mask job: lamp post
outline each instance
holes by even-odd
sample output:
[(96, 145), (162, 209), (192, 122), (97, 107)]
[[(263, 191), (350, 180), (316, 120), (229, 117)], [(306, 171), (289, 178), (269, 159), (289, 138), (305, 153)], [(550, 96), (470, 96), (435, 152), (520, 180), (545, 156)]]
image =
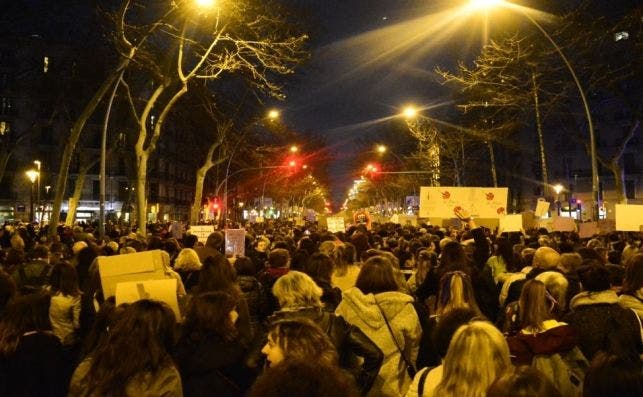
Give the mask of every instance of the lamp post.
[(33, 223), (35, 218), (34, 217), (34, 185), (39, 174), (38, 171), (32, 169), (27, 171), (26, 170), (26, 174), (31, 183), (30, 196), (30, 222)]
[(561, 49), (549, 34), (545, 31), (543, 27), (521, 8), (503, 0), (471, 0), (470, 5), (471, 9), (488, 9), (495, 6), (503, 6), (517, 10), (531, 22), (546, 38), (555, 49), (563, 61), (572, 77), (581, 99), (588, 127), (590, 142), (590, 155), (592, 174), (592, 186), (593, 208), (593, 212), (592, 216), (593, 220), (598, 220), (598, 210), (600, 206), (599, 185), (598, 166), (595, 133), (588, 103), (585, 93), (582, 87), (573, 67)]
[(36, 216), (39, 211), (40, 213), (40, 218), (39, 222), (42, 223), (42, 211), (40, 211), (40, 205), (41, 207), (40, 198), (40, 191), (41, 177), (40, 179), (41, 171), (41, 161), (37, 160), (36, 159), (33, 163), (36, 165), (37, 169), (37, 173), (36, 182), (37, 182), (36, 189), (36, 214)]
[(557, 215), (560, 216), (561, 212), (561, 207), (560, 196), (559, 196), (561, 191), (563, 190), (563, 186), (561, 184), (557, 184), (553, 187), (556, 194), (556, 199)]

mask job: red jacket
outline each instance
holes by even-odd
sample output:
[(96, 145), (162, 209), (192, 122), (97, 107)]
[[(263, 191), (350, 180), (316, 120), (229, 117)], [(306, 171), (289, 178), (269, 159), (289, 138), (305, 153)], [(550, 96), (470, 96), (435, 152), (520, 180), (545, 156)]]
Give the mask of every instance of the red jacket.
[(565, 323), (534, 334), (520, 332), (514, 336), (508, 337), (507, 340), (512, 356), (512, 360), (515, 365), (531, 365), (534, 356), (543, 354), (548, 355), (569, 351), (577, 345), (577, 338), (574, 329)]

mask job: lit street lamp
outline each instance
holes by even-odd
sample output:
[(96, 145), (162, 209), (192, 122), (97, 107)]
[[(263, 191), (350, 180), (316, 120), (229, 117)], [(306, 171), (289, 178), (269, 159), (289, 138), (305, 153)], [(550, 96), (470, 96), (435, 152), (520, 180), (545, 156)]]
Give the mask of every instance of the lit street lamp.
[(532, 18), (523, 8), (503, 0), (471, 0), (470, 5), (470, 9), (474, 10), (481, 9), (488, 9), (492, 7), (499, 6), (510, 8), (518, 11), (537, 27), (555, 49), (565, 64), (573, 79), (576, 86), (583, 105), (586, 119), (588, 126), (590, 142), (590, 150), (592, 177), (593, 215), (592, 216), (593, 220), (598, 220), (598, 208), (600, 207), (598, 166), (597, 157), (595, 133), (587, 99), (585, 93), (575, 72), (571, 64), (558, 45), (539, 23)]
[(31, 170), (26, 171), (26, 174), (31, 183), (30, 198), (30, 222), (34, 223), (34, 184), (39, 176), (39, 172), (33, 169)]
[(560, 217), (561, 211), (561, 207), (560, 196), (559, 198), (560, 193), (563, 189), (563, 187), (561, 184), (557, 184), (553, 187), (556, 194), (556, 199), (557, 215), (559, 215)]
[(298, 146), (294, 145), (292, 145), (289, 150), (290, 150), (291, 153), (297, 153), (299, 150)]
[(280, 117), (280, 113), (279, 110), (274, 109), (270, 109), (272, 110), (269, 110), (267, 115), (269, 120), (275, 120), (279, 118)]
[[(33, 163), (37, 166), (37, 171), (36, 202), (35, 200), (37, 210), (36, 213), (39, 212), (40, 206), (41, 206), (40, 199), (40, 191), (41, 177), (40, 179), (41, 171), (41, 161), (37, 160), (36, 159)], [(40, 221), (42, 221), (42, 213), (41, 211), (40, 217)]]

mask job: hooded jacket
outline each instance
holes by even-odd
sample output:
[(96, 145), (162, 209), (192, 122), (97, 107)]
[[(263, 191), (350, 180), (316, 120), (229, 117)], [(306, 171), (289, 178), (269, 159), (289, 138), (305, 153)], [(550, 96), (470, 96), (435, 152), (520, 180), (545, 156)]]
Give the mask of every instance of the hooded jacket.
[(642, 348), (641, 344), (640, 327), (635, 314), (632, 310), (624, 309), (618, 305), (618, 297), (614, 291), (610, 290), (595, 292), (582, 292), (578, 294), (571, 300), (570, 305), (571, 312), (562, 319), (574, 328), (578, 336), (579, 347), (587, 359), (591, 361), (595, 354), (601, 350), (613, 351), (619, 354), (626, 354), (638, 357)]
[(626, 309), (630, 309), (635, 311), (639, 317), (639, 318), (643, 319), (643, 288), (639, 289), (634, 295), (624, 294), (620, 295), (618, 299), (618, 304), (622, 307)]
[[(364, 295), (359, 288), (355, 287), (344, 291), (342, 301), (336, 309), (336, 314), (343, 317), (347, 322), (357, 327), (378, 346), (384, 355), (384, 360), (373, 386), (367, 396), (397, 396), (404, 395), (412, 380), (407, 373), (407, 366), (398, 348), (404, 352), (404, 356), (414, 365), (418, 354), (421, 332), (421, 325), (417, 314), (413, 306), (413, 298), (406, 294), (395, 291)], [(386, 317), (394, 335), (389, 331), (383, 313)]]

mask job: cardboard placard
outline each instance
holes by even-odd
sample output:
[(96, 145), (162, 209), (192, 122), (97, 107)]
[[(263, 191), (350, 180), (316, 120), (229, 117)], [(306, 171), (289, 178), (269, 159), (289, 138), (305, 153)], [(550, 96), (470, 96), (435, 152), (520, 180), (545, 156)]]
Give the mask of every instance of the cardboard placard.
[(613, 219), (602, 219), (598, 221), (598, 228), (600, 233), (603, 234), (607, 234), (616, 231), (616, 221)]
[(550, 232), (554, 231), (553, 220), (553, 218), (549, 218), (547, 219), (540, 219), (537, 223), (537, 227), (540, 228), (544, 228), (549, 232)]
[(576, 224), (574, 218), (562, 217), (555, 217), (552, 222), (552, 226), (554, 231), (572, 231), (570, 232), (576, 231)]
[(245, 237), (246, 233), (245, 229), (225, 229), (225, 251), (226, 255), (241, 256), (245, 256)]
[(329, 231), (332, 233), (340, 232), (344, 232), (345, 230), (345, 225), (344, 218), (342, 217), (327, 217), (326, 220), (328, 232)]
[(109, 256), (101, 256), (97, 257), (97, 261), (104, 297), (107, 298), (115, 295), (116, 285), (122, 282), (154, 280), (165, 279), (165, 266), (169, 267), (169, 263), (163, 263), (169, 260), (169, 255), (163, 255), (162, 250), (152, 250), (128, 254)]
[(542, 199), (539, 199), (537, 203), (536, 208), (534, 212), (534, 215), (538, 217), (542, 217), (548, 213), (551, 204), (547, 201)]
[(189, 230), (190, 234), (195, 235), (198, 237), (198, 241), (201, 243), (205, 244), (209, 235), (213, 232), (215, 231), (215, 229), (213, 225), (193, 225), (192, 227), (191, 225)]
[(420, 206), (419, 217), (428, 217), (455, 218), (455, 210), (464, 210), (471, 216), (475, 218), (498, 218), (506, 214), (508, 188), (464, 187), (426, 187), (422, 186), (420, 192)]
[(513, 214), (511, 215), (507, 215), (503, 217), (499, 218), (499, 229), (503, 232), (519, 232), (523, 227), (523, 214)]
[(418, 216), (414, 215), (398, 214), (398, 223), (403, 226), (408, 226), (406, 225), (414, 226), (418, 226), (417, 217)]
[(615, 207), (616, 222), (615, 226), (617, 231), (640, 231), (643, 224), (643, 205), (630, 205), (616, 204)]
[(534, 212), (530, 211), (526, 211), (522, 213), (521, 212), (522, 217), (522, 221), (523, 229), (527, 229), (536, 228), (538, 225)]
[(598, 224), (597, 222), (587, 222), (583, 223), (579, 223), (579, 237), (582, 238), (590, 238), (599, 233), (599, 229)]
[(181, 321), (181, 314), (179, 308), (177, 294), (177, 279), (164, 279), (162, 280), (147, 280), (128, 282), (121, 282), (116, 285), (115, 297), (117, 306), (123, 303), (132, 303), (144, 299), (150, 299), (160, 301), (166, 303), (171, 308), (175, 315), (177, 323)]

